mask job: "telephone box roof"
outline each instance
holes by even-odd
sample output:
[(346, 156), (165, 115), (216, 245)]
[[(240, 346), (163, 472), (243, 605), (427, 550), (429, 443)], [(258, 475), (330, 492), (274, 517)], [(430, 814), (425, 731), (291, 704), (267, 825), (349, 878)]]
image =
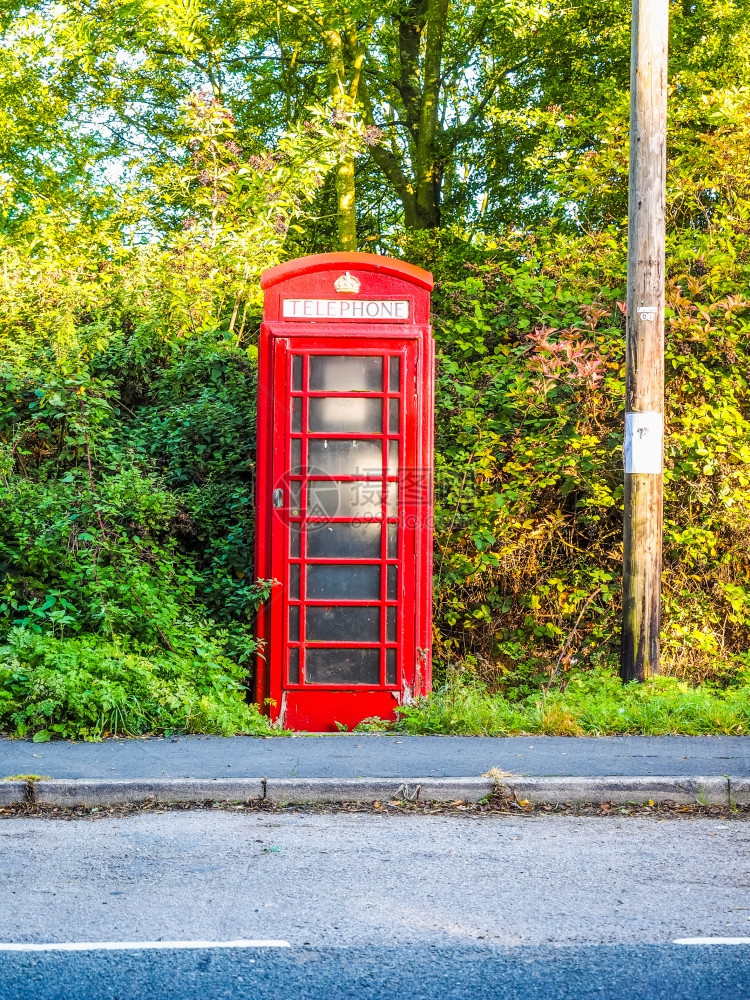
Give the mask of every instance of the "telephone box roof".
[(266, 270), (261, 277), (261, 288), (266, 289), (290, 278), (326, 270), (348, 268), (374, 272), (404, 279), (429, 291), (433, 289), (434, 281), (431, 273), (409, 263), (393, 258), (367, 253), (334, 252), (307, 256), (286, 262)]

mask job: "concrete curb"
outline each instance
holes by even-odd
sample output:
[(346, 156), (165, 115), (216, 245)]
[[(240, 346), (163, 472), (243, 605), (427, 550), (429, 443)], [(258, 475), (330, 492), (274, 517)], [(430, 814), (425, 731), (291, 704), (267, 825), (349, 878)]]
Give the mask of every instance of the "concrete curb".
[(275, 803), (336, 802), (349, 801), (368, 802), (384, 800), (459, 801), (476, 802), (491, 794), (495, 788), (495, 781), (482, 777), (440, 778), (364, 778), (358, 779), (300, 778), (266, 779), (266, 800)]
[(507, 793), (521, 801), (550, 804), (570, 804), (610, 802), (614, 804), (674, 802), (680, 804), (699, 804), (729, 807), (729, 780), (724, 777), (648, 777), (510, 777), (500, 785)]
[(17, 804), (26, 801), (27, 789), (27, 782), (20, 780), (7, 780), (5, 781), (0, 781), (0, 806), (11, 805)]
[(732, 805), (750, 805), (750, 778), (729, 778), (729, 790), (730, 800)]
[(120, 779), (102, 780), (92, 779), (70, 780), (41, 780), (33, 783), (33, 801), (39, 804), (59, 806), (99, 806), (141, 802), (151, 799), (163, 802), (205, 801), (209, 800), (246, 802), (264, 799), (264, 781), (258, 778), (234, 779), (185, 779)]
[(30, 803), (64, 807), (116, 805), (154, 800), (165, 803), (218, 801), (245, 802), (267, 801), (276, 804), (393, 801), (477, 802), (496, 791), (524, 803), (545, 804), (657, 803), (700, 804), (713, 806), (750, 805), (750, 778), (653, 776), (649, 777), (528, 777), (508, 775), (497, 782), (487, 777), (366, 778), (344, 779), (327, 778), (147, 779), (73, 779), (25, 781), (19, 780), (0, 781), (0, 806)]

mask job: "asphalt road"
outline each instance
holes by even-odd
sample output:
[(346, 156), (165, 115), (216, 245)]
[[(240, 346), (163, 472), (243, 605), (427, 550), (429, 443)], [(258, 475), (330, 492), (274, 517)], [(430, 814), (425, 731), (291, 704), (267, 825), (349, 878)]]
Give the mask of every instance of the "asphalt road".
[(9, 1000), (141, 1000), (172, 997), (182, 1000), (297, 1000), (384, 1000), (558, 1000), (603, 1000), (744, 1000), (750, 996), (749, 948), (721, 947), (688, 950), (683, 946), (589, 946), (520, 949), (474, 948), (350, 948), (302, 949), (283, 955), (263, 953), (250, 962), (243, 952), (170, 953), (155, 960), (146, 953), (61, 958), (30, 956), (2, 962), (2, 995)]
[(282, 939), (291, 947), (148, 951), (0, 952), (0, 994), (4, 1000), (103, 1000), (153, 997), (210, 998), (453, 998), (622, 997), (718, 1000), (750, 997), (750, 947), (675, 945), (675, 939), (702, 937), (750, 937), (750, 822), (737, 819), (669, 819), (396, 815), (288, 813), (174, 812), (89, 821), (6, 819), (0, 823), (0, 943), (207, 941)]
[(338, 735), (258, 738), (182, 737), (171, 739), (128, 739), (89, 743), (54, 742), (36, 745), (30, 741), (0, 739), (0, 777), (19, 774), (38, 774), (55, 778), (385, 777), (478, 776), (495, 767), (518, 775), (629, 776), (669, 775), (674, 776), (750, 776), (750, 737), (515, 737), (501, 738), (344, 734)]

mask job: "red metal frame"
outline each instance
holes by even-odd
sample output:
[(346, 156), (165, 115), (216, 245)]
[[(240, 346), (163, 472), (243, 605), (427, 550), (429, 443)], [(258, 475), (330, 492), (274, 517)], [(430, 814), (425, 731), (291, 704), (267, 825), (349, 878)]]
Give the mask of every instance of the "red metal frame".
[[(394, 718), (396, 707), (429, 690), (431, 682), (432, 486), (434, 351), (428, 312), (432, 276), (410, 264), (366, 254), (322, 254), (287, 263), (264, 273), (265, 309), (259, 347), (256, 575), (280, 581), (259, 613), (257, 636), (264, 642), (256, 673), (256, 698), (271, 717), (287, 727), (308, 730), (334, 730), (337, 723), (350, 727), (371, 716)], [(379, 555), (346, 559), (308, 554), (307, 540), (319, 525), (352, 519), (308, 511), (307, 490), (326, 476), (309, 472), (308, 451), (311, 443), (353, 439), (379, 446), (381, 466), (349, 475), (330, 475), (331, 481), (370, 491), (372, 505), (381, 496), (370, 520), (381, 525)], [(378, 391), (314, 390), (308, 384), (309, 359), (328, 355), (383, 357), (383, 381)], [(379, 683), (310, 683), (305, 671), (309, 651), (333, 648), (352, 651), (379, 649)], [(380, 640), (305, 641), (306, 608), (376, 608)], [(379, 597), (308, 599), (304, 588), (309, 566), (381, 567)], [(311, 399), (335, 397), (380, 400), (381, 424), (378, 431), (313, 431), (307, 419)], [(408, 320), (284, 318), (284, 299), (334, 301), (408, 301)], [(333, 283), (346, 272), (360, 283), (358, 292), (337, 292)], [(399, 388), (391, 389), (389, 360), (399, 358)], [(398, 399), (400, 423), (396, 432), (389, 423), (389, 407)], [(389, 548), (387, 524), (398, 527), (398, 549)], [(393, 442), (399, 451), (396, 473), (388, 467)], [(388, 488), (398, 487), (399, 505), (388, 504)], [(273, 490), (281, 491), (283, 507), (273, 507)], [(299, 366), (301, 382), (293, 378), (292, 363)]]

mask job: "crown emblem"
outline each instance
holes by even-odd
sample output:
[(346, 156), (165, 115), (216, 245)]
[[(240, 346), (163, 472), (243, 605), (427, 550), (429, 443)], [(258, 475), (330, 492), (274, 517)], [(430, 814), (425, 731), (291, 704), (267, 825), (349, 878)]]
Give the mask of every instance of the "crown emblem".
[(351, 293), (355, 294), (359, 292), (362, 283), (348, 271), (335, 280), (334, 285), (335, 290), (339, 293)]

